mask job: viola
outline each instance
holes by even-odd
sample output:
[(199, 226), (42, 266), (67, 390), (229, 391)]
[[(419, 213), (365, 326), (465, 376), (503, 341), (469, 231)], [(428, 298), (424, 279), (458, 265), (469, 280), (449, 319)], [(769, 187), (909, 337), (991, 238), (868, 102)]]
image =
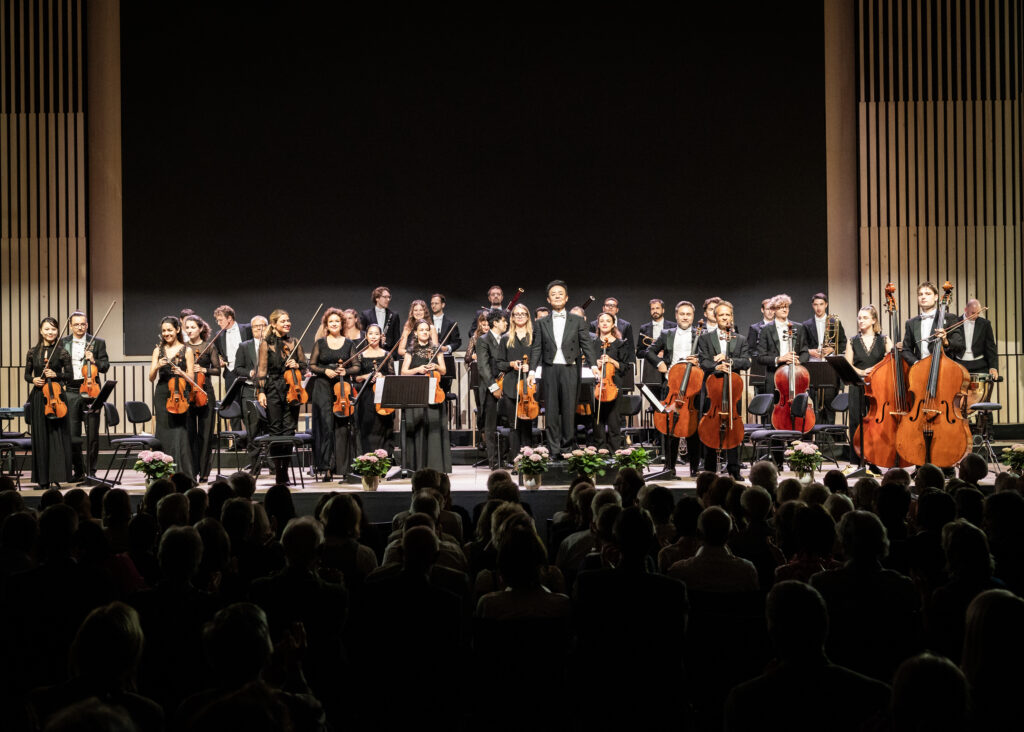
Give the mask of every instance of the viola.
[(863, 441), (863, 458), (877, 466), (886, 467), (905, 467), (910, 464), (899, 457), (896, 447), (896, 436), (901, 419), (908, 411), (907, 381), (909, 366), (901, 356), (899, 320), (895, 297), (896, 285), (890, 282), (886, 286), (886, 310), (889, 315), (889, 327), (894, 343), (893, 349), (864, 377), (866, 408), (864, 417), (854, 433), (853, 446), (859, 455)]
[[(740, 404), (743, 391), (743, 382), (741, 377), (732, 371), (731, 359), (727, 359), (723, 362), (727, 367), (720, 377), (708, 379), (706, 386), (709, 409), (701, 418), (697, 428), (700, 442), (711, 449), (720, 451), (736, 448), (742, 443), (744, 436), (744, 422), (739, 418)], [(724, 335), (729, 339), (735, 337), (731, 332)]]
[[(776, 403), (772, 416), (772, 425), (779, 430), (792, 430), (804, 433), (809, 432), (815, 424), (814, 410), (809, 399), (804, 416), (793, 419), (792, 406), (797, 395), (808, 393), (809, 385), (809, 373), (805, 367), (795, 361), (776, 370), (774, 378), (776, 389)], [(793, 345), (796, 341), (794, 323), (789, 323), (783, 337)]]
[[(957, 464), (970, 449), (972, 439), (967, 419), (967, 398), (971, 375), (964, 367), (944, 355), (942, 343), (932, 339), (930, 354), (910, 367), (908, 381), (909, 411), (901, 421), (897, 433), (896, 447), (900, 456), (913, 465), (931, 463), (944, 468)], [(943, 328), (947, 306), (954, 286), (948, 281), (943, 285), (944, 293), (933, 321), (936, 328)]]
[(196, 372), (194, 380), (197, 388), (192, 391), (190, 395), (190, 401), (196, 406), (201, 408), (207, 406), (208, 402), (208, 396), (205, 390), (207, 375), (205, 372)]
[[(297, 367), (285, 370), (283, 377), (287, 387), (286, 400), (289, 406), (294, 406), (306, 404), (309, 398), (307, 392), (303, 386), (303, 379), (301, 370)], [(298, 348), (298, 341), (286, 343), (283, 350), (285, 362), (290, 359), (292, 353)]]
[(186, 414), (190, 406), (190, 401), (188, 391), (188, 381), (186, 377), (176, 374), (169, 379), (168, 383), (169, 395), (166, 401), (166, 409), (168, 413), (175, 414)]
[[(517, 403), (515, 421), (517, 426), (518, 419), (531, 420), (536, 419), (539, 414), (539, 404), (536, 398), (536, 384), (525, 381), (522, 378), (523, 369), (520, 369), (517, 387)], [(528, 371), (529, 356), (525, 353), (521, 360), (524, 366)]]
[[(700, 393), (704, 379), (703, 371), (698, 368), (695, 373), (692, 362), (679, 362), (670, 368), (667, 375), (668, 394), (662, 403), (668, 411), (653, 413), (653, 423), (660, 433), (678, 438), (689, 438), (696, 432), (701, 415), (696, 400)], [(703, 321), (697, 325), (692, 341), (694, 345), (703, 332)]]

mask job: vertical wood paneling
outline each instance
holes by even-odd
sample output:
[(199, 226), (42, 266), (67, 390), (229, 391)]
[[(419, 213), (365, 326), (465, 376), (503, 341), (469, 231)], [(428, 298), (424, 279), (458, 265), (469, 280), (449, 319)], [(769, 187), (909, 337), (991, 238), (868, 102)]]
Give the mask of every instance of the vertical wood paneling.
[(1013, 0), (859, 0), (857, 10), (858, 131), (860, 192), (861, 296), (865, 302), (880, 303), (885, 281), (896, 281), (903, 320), (916, 313), (916, 285), (923, 280), (956, 284), (954, 308), (957, 312), (973, 296), (989, 307), (1000, 353), (1000, 371), (1007, 380), (997, 393), (1005, 408), (999, 415), (1000, 422), (1024, 422), (1024, 404), (1021, 399), (1021, 331), (1024, 315), (1021, 297), (1021, 24), (1020, 5)]

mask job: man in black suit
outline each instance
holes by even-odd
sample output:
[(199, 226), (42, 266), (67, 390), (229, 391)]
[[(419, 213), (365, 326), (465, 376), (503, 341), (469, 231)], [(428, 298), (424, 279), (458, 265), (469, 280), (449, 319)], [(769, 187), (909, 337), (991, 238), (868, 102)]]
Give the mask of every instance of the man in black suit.
[(958, 359), (963, 356), (966, 348), (962, 327), (946, 333), (946, 329), (957, 321), (956, 315), (946, 313), (942, 324), (936, 323), (937, 306), (939, 300), (938, 289), (935, 284), (927, 281), (920, 284), (917, 291), (920, 314), (906, 321), (903, 333), (902, 353), (905, 360), (912, 364), (930, 354), (933, 343), (944, 342), (944, 353), (951, 358)]
[[(618, 316), (619, 306), (618, 300), (613, 297), (609, 297), (604, 300), (602, 311), (612, 316), (616, 327), (619, 331), (629, 351), (631, 360), (635, 360), (636, 354), (632, 327), (630, 322)], [(590, 322), (590, 330), (593, 334), (597, 332), (597, 319)]]
[(637, 359), (644, 359), (650, 346), (661, 334), (664, 329), (672, 326), (664, 319), (664, 301), (658, 298), (653, 298), (649, 302), (651, 321), (640, 325), (640, 332), (635, 349)]
[(237, 323), (235, 310), (230, 305), (223, 305), (215, 309), (214, 316), (220, 330), (216, 338), (216, 347), (218, 352), (227, 363), (227, 368), (224, 373), (224, 387), (225, 391), (230, 388), (235, 379), (234, 369), (237, 350), (240, 343), (253, 337), (251, 329), (248, 325)]
[[(809, 358), (803, 326), (788, 319), (792, 300), (788, 295), (779, 294), (772, 301), (772, 308), (774, 312), (774, 322), (770, 325), (766, 325), (760, 330), (757, 352), (757, 360), (766, 367), (766, 378), (769, 385), (773, 383), (774, 374), (778, 367), (795, 362), (806, 363)], [(790, 328), (792, 329), (792, 339), (787, 335)]]
[(249, 465), (255, 476), (259, 474), (259, 466), (254, 465), (256, 451), (253, 441), (260, 433), (260, 419), (258, 410), (250, 403), (256, 399), (256, 393), (253, 381), (258, 365), (259, 345), (269, 322), (263, 315), (255, 315), (249, 324), (253, 338), (243, 341), (237, 349), (233, 374), (234, 378), (245, 379), (247, 383), (243, 386), (239, 397), (247, 435)]
[(980, 302), (976, 299), (970, 299), (964, 309), (963, 316), (965, 321), (963, 327), (964, 335), (965, 351), (957, 361), (971, 373), (986, 373), (993, 379), (998, 379), (998, 354), (992, 326), (989, 320), (980, 316), (981, 308)]
[[(551, 315), (535, 323), (534, 341), (530, 363), (540, 368), (544, 386), (546, 440), (554, 457), (572, 449), (575, 433), (575, 409), (578, 395), (580, 358), (585, 355), (588, 364), (596, 364), (599, 356), (595, 340), (590, 337), (587, 322), (584, 318), (566, 311), (567, 289), (565, 281), (553, 280), (547, 287), (547, 300), (552, 310)], [(528, 376), (531, 382), (537, 377), (536, 371), (532, 370)], [(596, 367), (591, 367), (596, 378), (598, 374)]]
[[(747, 339), (749, 355), (752, 363), (748, 379), (756, 394), (771, 393), (773, 389), (765, 374), (765, 366), (758, 361), (758, 344), (761, 331), (765, 326), (774, 322), (774, 311), (771, 305), (774, 297), (762, 299), (761, 307), (762, 319), (749, 325)], [(770, 424), (767, 416), (761, 420), (763, 424)]]
[(430, 296), (431, 321), (437, 331), (439, 340), (444, 339), (451, 329), (451, 334), (446, 343), (443, 350), (444, 354), (450, 354), (461, 349), (462, 343), (457, 323), (449, 318), (445, 313), (446, 301), (444, 294), (436, 293)]
[(379, 286), (373, 290), (371, 297), (373, 306), (361, 312), (364, 329), (375, 323), (381, 327), (382, 337), (381, 347), (389, 351), (400, 338), (400, 317), (388, 307), (392, 297), (390, 289), (384, 286)]
[[(697, 347), (699, 336), (693, 325), (695, 310), (693, 303), (683, 300), (676, 305), (675, 314), (677, 327), (664, 329), (647, 350), (646, 359), (648, 363), (663, 375), (662, 399), (668, 396), (667, 374), (671, 367), (681, 363), (683, 369), (687, 362), (699, 367)], [(686, 439), (691, 476), (696, 475), (700, 470), (701, 457), (703, 449), (696, 432)], [(666, 470), (673, 471), (673, 477), (679, 449), (679, 438), (664, 434), (663, 443)], [(704, 389), (695, 399), (694, 407), (703, 413), (703, 399)], [(698, 374), (691, 370), (691, 379), (697, 378)]]
[[(84, 399), (79, 390), (83, 382), (82, 368), (83, 362), (94, 363), (100, 374), (106, 374), (110, 366), (104, 340), (88, 334), (88, 318), (83, 311), (74, 311), (70, 318), (70, 333), (61, 340), (61, 345), (71, 356), (74, 380), (68, 384), (66, 391), (72, 438), (81, 437), (83, 441), (88, 439), (87, 452), (91, 469), (95, 472), (99, 449), (99, 413), (89, 415), (86, 436), (82, 435), (84, 410), (89, 406), (91, 399)], [(86, 474), (83, 458), (81, 442), (74, 442), (72, 446), (72, 482), (81, 482)]]
[(503, 393), (496, 380), (499, 375), (497, 364), (499, 353), (504, 342), (504, 334), (507, 329), (508, 321), (504, 310), (490, 310), (488, 316), (489, 332), (478, 337), (476, 347), (479, 383), (478, 403), (479, 407), (478, 422), (483, 424), (484, 439), (487, 452), (488, 463), (491, 470), (498, 469), (500, 463), (497, 440), (497, 425), (498, 409)]
[[(713, 378), (724, 378), (731, 363), (731, 371), (737, 373), (747, 370), (751, 364), (746, 338), (733, 332), (734, 309), (731, 303), (721, 299), (715, 306), (716, 330), (705, 334), (698, 340), (697, 350), (700, 364), (706, 375), (706, 380)], [(739, 448), (733, 448), (725, 451), (727, 470), (734, 479), (740, 480)], [(705, 455), (705, 469), (714, 471), (717, 467), (717, 451), (713, 445), (708, 445)], [(731, 333), (731, 338), (725, 339)], [(739, 395), (733, 394), (734, 399)], [(736, 419), (742, 418), (737, 414)]]
[[(810, 362), (824, 362), (829, 355), (845, 354), (847, 339), (843, 326), (837, 316), (830, 316), (828, 311), (829, 303), (826, 293), (820, 292), (812, 296), (812, 308), (815, 316), (801, 323), (804, 329)], [(821, 423), (833, 424), (835, 412), (831, 408), (831, 403), (838, 390), (838, 377), (834, 377), (834, 383), (818, 388), (816, 395), (820, 407)]]
[(503, 309), (504, 296), (502, 287), (498, 285), (492, 285), (488, 290), (487, 295), (488, 305), (477, 309), (474, 316), (477, 320), (482, 313), (486, 313), (491, 310), (499, 310)]

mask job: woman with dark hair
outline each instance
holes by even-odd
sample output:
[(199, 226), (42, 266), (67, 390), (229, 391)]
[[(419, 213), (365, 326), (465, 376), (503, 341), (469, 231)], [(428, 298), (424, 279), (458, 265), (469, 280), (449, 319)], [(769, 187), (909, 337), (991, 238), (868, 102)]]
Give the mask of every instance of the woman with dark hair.
[[(287, 399), (288, 385), (285, 379), (285, 372), (292, 369), (301, 369), (306, 361), (301, 345), (296, 338), (290, 337), (292, 324), (288, 312), (282, 309), (276, 309), (270, 314), (267, 336), (260, 342), (256, 382), (258, 403), (267, 410), (268, 433), (273, 436), (295, 435), (300, 404), (289, 404)], [(275, 482), (288, 485), (291, 445), (278, 445), (272, 452), (271, 459), (275, 468)]]
[[(602, 312), (597, 318), (597, 332), (593, 335), (601, 354), (597, 363), (603, 374), (610, 369), (612, 382), (616, 388), (621, 388), (626, 369), (630, 368), (634, 359), (627, 344), (623, 341), (612, 314)], [(620, 431), (621, 427), (618, 408), (618, 398), (609, 400), (607, 396), (603, 396), (599, 410), (595, 403), (594, 439), (597, 447), (612, 450), (621, 449), (625, 443)], [(594, 390), (595, 399), (599, 396), (596, 384)]]
[(61, 418), (49, 417), (45, 414), (46, 400), (43, 390), (48, 380), (63, 387), (73, 380), (70, 352), (58, 345), (59, 325), (53, 317), (46, 317), (40, 323), (38, 343), (26, 354), (24, 378), (32, 387), (29, 397), (29, 421), (31, 428), (32, 452), (32, 480), (43, 490), (52, 484), (70, 481), (72, 474), (70, 420), (69, 414)]
[(355, 381), (359, 386), (356, 417), (358, 421), (363, 453), (383, 448), (390, 457), (394, 448), (394, 414), (381, 415), (377, 412), (373, 395), (373, 385), (376, 378), (375, 372), (386, 375), (392, 373), (392, 360), (381, 345), (382, 332), (378, 325), (372, 323), (366, 330), (367, 346), (355, 360)]
[(188, 433), (188, 413), (176, 414), (167, 411), (167, 402), (170, 395), (168, 383), (173, 376), (182, 374), (194, 380), (194, 352), (184, 345), (180, 321), (174, 316), (167, 316), (161, 320), (160, 341), (153, 351), (148, 379), (155, 384), (153, 399), (153, 411), (156, 423), (155, 434), (161, 445), (161, 450), (173, 457), (177, 470), (193, 477), (192, 453)]
[(274, 528), (276, 539), (280, 540), (284, 530), (289, 521), (297, 516), (292, 496), (288, 487), (283, 485), (272, 485), (266, 492), (263, 503), (264, 509)]
[[(415, 471), (421, 468), (430, 467), (444, 473), (451, 473), (451, 443), (449, 437), (444, 403), (405, 409), (405, 423), (406, 439), (403, 448), (404, 461), (407, 467)], [(406, 352), (401, 371), (403, 375), (427, 375), (435, 371), (442, 377), (445, 373), (444, 360), (435, 357), (436, 346), (432, 342), (432, 327), (425, 319), (416, 323), (415, 335), (416, 341), (414, 346)]]
[(331, 307), (325, 311), (321, 325), (324, 335), (316, 340), (310, 358), (309, 367), (314, 376), (309, 388), (312, 411), (312, 434), (314, 442), (314, 471), (328, 481), (335, 475), (345, 476), (354, 455), (354, 421), (351, 415), (335, 414), (333, 410), (335, 385), (345, 382), (350, 374), (355, 374), (360, 366), (352, 360), (343, 370), (340, 366), (350, 361), (353, 353), (353, 343), (342, 334), (343, 312), (337, 308)]
[(215, 392), (211, 381), (214, 376), (220, 377), (223, 363), (215, 344), (210, 343), (211, 328), (202, 318), (193, 313), (183, 318), (182, 325), (186, 345), (193, 353), (195, 378), (198, 382), (199, 374), (205, 374), (204, 390), (207, 394), (207, 404), (200, 406), (193, 402), (188, 411), (186, 427), (191, 448), (192, 465), (196, 472), (192, 477), (203, 483), (207, 481), (211, 470), (214, 441), (215, 423), (214, 399)]
[(408, 351), (414, 347), (416, 339), (415, 334), (416, 327), (420, 321), (428, 322), (430, 342), (435, 347), (438, 343), (438, 333), (428, 318), (428, 307), (426, 302), (422, 300), (414, 300), (410, 306), (408, 317), (401, 334), (398, 351), (399, 355), (404, 357)]
[(342, 311), (342, 335), (346, 338), (355, 343), (357, 348), (364, 344), (362, 342), (365, 338), (365, 326), (358, 311), (352, 308), (349, 308)]

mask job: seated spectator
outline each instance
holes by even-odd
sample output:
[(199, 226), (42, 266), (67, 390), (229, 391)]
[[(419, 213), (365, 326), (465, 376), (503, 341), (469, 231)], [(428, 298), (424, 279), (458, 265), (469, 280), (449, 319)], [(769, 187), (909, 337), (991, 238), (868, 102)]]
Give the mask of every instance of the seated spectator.
[(133, 563), (146, 582), (149, 587), (155, 586), (161, 577), (156, 555), (156, 549), (158, 537), (157, 530), (157, 522), (155, 516), (148, 513), (140, 513), (132, 517), (128, 525), (128, 531), (129, 547), (128, 554)]
[(809, 505), (815, 505), (824, 506), (830, 494), (829, 489), (821, 483), (813, 482), (802, 488), (799, 496), (799, 500)]
[(913, 491), (916, 495), (920, 495), (926, 488), (934, 488), (940, 490), (944, 489), (946, 477), (942, 469), (935, 465), (930, 463), (926, 463), (917, 470), (913, 477)]
[(118, 705), (104, 703), (94, 696), (85, 700), (75, 703), (54, 715), (45, 728), (45, 732), (80, 732), (84, 730), (102, 730), (106, 732), (137, 732), (137, 726), (124, 708)]
[(242, 585), (246, 587), (256, 578), (268, 576), (284, 567), (283, 550), (278, 542), (258, 535), (256, 529), (256, 512), (262, 508), (248, 499), (239, 497), (228, 500), (224, 505), (221, 522), (229, 536), (234, 568)]
[(774, 517), (775, 543), (780, 549), (787, 561), (795, 556), (798, 550), (795, 526), (796, 515), (799, 509), (807, 505), (800, 500), (790, 500), (779, 506)]
[[(830, 625), (824, 600), (816, 590), (801, 582), (785, 581), (775, 585), (767, 597), (766, 614), (769, 634), (777, 653), (778, 662), (765, 674), (733, 688), (726, 703), (724, 729), (728, 732), (775, 730), (857, 730), (882, 726), (886, 720), (890, 697), (889, 686), (831, 662), (824, 651)], [(780, 703), (780, 699), (792, 698), (795, 693), (800, 697), (792, 703)]]
[(720, 592), (734, 592), (757, 591), (759, 587), (757, 570), (751, 562), (734, 556), (726, 544), (732, 529), (732, 518), (719, 506), (713, 506), (701, 512), (698, 522), (698, 534), (702, 541), (702, 546), (694, 557), (680, 561), (670, 567), (668, 575), (683, 581), (691, 591)]
[(207, 495), (208, 499), (207, 516), (215, 519), (219, 521), (221, 517), (224, 503), (236, 496), (233, 489), (228, 481), (219, 479), (210, 484)]
[(553, 523), (548, 550), (550, 559), (556, 559), (563, 543), (570, 535), (582, 531), (588, 531), (593, 519), (591, 505), (597, 490), (593, 484), (585, 480), (579, 480), (570, 490), (568, 499), (569, 507), (562, 514), (560, 519), (556, 519)]
[(329, 501), (324, 512), (324, 527), (325, 541), (320, 559), (320, 567), (338, 571), (347, 588), (355, 594), (361, 590), (365, 578), (378, 567), (376, 555), (373, 550), (359, 542), (362, 511), (351, 495), (339, 494)]
[(620, 470), (613, 483), (613, 488), (617, 490), (622, 499), (622, 503), (623, 507), (630, 507), (637, 504), (640, 491), (644, 485), (644, 481), (642, 475), (635, 469), (630, 467), (620, 468)]
[(554, 592), (542, 583), (541, 573), (546, 564), (546, 552), (531, 523), (518, 521), (514, 527), (503, 531), (498, 546), (498, 569), (504, 589), (484, 594), (478, 602), (476, 613), (480, 618), (505, 619), (569, 617), (571, 613), (571, 606), (568, 596), (560, 592)]
[[(24, 502), (20, 494), (12, 488), (0, 491), (0, 525), (9, 516), (13, 514), (25, 510)], [(9, 476), (0, 476), (6, 479)]]
[(644, 486), (640, 493), (640, 505), (649, 512), (655, 524), (656, 535), (661, 547), (666, 547), (675, 540), (676, 529), (672, 522), (672, 518), (675, 501), (670, 490), (663, 486), (651, 484)]
[(173, 482), (165, 477), (154, 481), (148, 486), (143, 496), (141, 507), (141, 511), (156, 517), (158, 503), (162, 498), (175, 492), (175, 486)]
[(983, 527), (988, 538), (990, 550), (995, 560), (994, 575), (1004, 582), (1009, 589), (1019, 596), (1024, 595), (1024, 496), (1014, 491), (1004, 491), (987, 496), (984, 502)]
[(584, 558), (575, 574), (580, 572), (616, 566), (619, 560), (619, 551), (614, 539), (614, 525), (623, 508), (611, 502), (601, 507), (594, 521), (594, 532), (595, 543), (593, 548)]
[(41, 512), (45, 511), (50, 506), (64, 503), (64, 497), (60, 490), (53, 488), (48, 488), (41, 494), (38, 507), (38, 511)]
[(836, 523), (847, 513), (854, 510), (854, 505), (852, 499), (846, 494), (833, 492), (829, 497), (824, 504), (825, 509)]
[(955, 502), (947, 493), (933, 489), (928, 489), (922, 493), (917, 502), (916, 523), (919, 531), (907, 540), (907, 553), (909, 573), (918, 585), (925, 600), (930, 597), (934, 590), (948, 581), (946, 555), (943, 548), (942, 531), (944, 526), (955, 519)]
[[(405, 565), (405, 560), (403, 554), (405, 542), (404, 537), (410, 527), (428, 527), (436, 536), (439, 507), (436, 501), (431, 497), (432, 505), (423, 506), (432, 513), (423, 512), (414, 514), (406, 519), (403, 529), (388, 545), (385, 551), (382, 567), (393, 564)], [(460, 546), (449, 540), (438, 539), (439, 551), (436, 559), (431, 564), (435, 562), (441, 566), (465, 573), (468, 568), (468, 563)]]
[(272, 529), (276, 539), (280, 540), (286, 525), (297, 516), (291, 492), (287, 485), (276, 484), (269, 487), (264, 497), (263, 506), (270, 520)]
[(568, 536), (561, 544), (558, 550), (556, 564), (570, 584), (585, 557), (596, 546), (596, 539), (594, 519), (601, 507), (608, 504), (613, 504), (621, 506), (621, 496), (613, 489), (601, 489), (595, 493), (590, 505), (590, 521), (586, 527)]
[(170, 480), (174, 484), (176, 493), (184, 494), (189, 490), (196, 487), (195, 479), (185, 473), (177, 472), (170, 476)]
[(1024, 655), (1024, 635), (1019, 631), (1024, 625), (1024, 600), (1006, 590), (989, 590), (978, 595), (971, 603), (966, 614), (964, 642), (961, 665), (973, 695), (972, 713), (974, 730), (1002, 730), (1021, 729), (1024, 724), (1024, 706), (1020, 704), (1019, 693), (1024, 684), (1024, 668), (1019, 661)]
[(496, 548), (492, 540), (492, 517), (495, 510), (506, 502), (495, 499), (489, 499), (484, 505), (475, 529), (474, 539), (465, 545), (464, 551), (469, 567), (468, 573), (470, 581), (474, 581), (478, 573), (485, 569), (492, 570), (496, 568)]
[(160, 499), (157, 505), (156, 515), (158, 527), (158, 532), (162, 535), (170, 528), (174, 526), (189, 526), (189, 502), (183, 493), (172, 493)]
[(764, 488), (774, 499), (777, 495), (778, 479), (778, 468), (774, 462), (770, 460), (760, 460), (752, 464), (748, 477), (751, 485)]
[(79, 514), (79, 524), (92, 520), (91, 505), (88, 495), (84, 489), (80, 488), (74, 488), (67, 491), (64, 497), (64, 503), (72, 507)]
[(892, 692), (892, 715), (894, 732), (914, 732), (921, 730), (952, 732), (968, 730), (969, 693), (965, 676), (958, 667), (947, 658), (927, 653), (923, 653), (909, 659), (900, 665), (894, 678)]
[[(9, 576), (28, 570), (33, 566), (34, 553), (38, 532), (38, 522), (33, 512), (22, 511), (8, 515), (4, 520), (0, 533), (0, 598), (3, 598), (3, 589)], [(0, 607), (4, 603), (0, 599)]]
[(185, 495), (189, 505), (188, 524), (193, 526), (203, 519), (206, 515), (208, 506), (208, 499), (207, 492), (201, 488), (196, 487), (189, 490)]
[(849, 494), (849, 483), (847, 477), (842, 470), (832, 469), (825, 473), (822, 483), (828, 488), (831, 494), (839, 493), (844, 494)]
[(658, 570), (663, 574), (667, 573), (668, 569), (677, 562), (694, 556), (700, 547), (700, 540), (697, 534), (698, 519), (703, 508), (699, 500), (691, 496), (683, 496), (676, 505), (673, 513), (672, 520), (675, 531), (676, 541), (660, 551), (658, 557)]
[(907, 520), (911, 505), (911, 495), (907, 489), (897, 483), (890, 483), (880, 487), (876, 495), (874, 511), (885, 528), (889, 543), (889, 552), (882, 564), (888, 568), (895, 570), (904, 575), (909, 575), (910, 569), (909, 549), (907, 543), (909, 532)]
[[(880, 488), (880, 482), (870, 477), (862, 477), (855, 482), (851, 490), (851, 496), (856, 510), (873, 511), (877, 495)], [(909, 475), (903, 469), (890, 469), (882, 480), (887, 483), (895, 482), (905, 487), (909, 486)], [(905, 475), (906, 482), (901, 481)], [(891, 475), (895, 476), (891, 479), (887, 477)]]
[(698, 473), (696, 480), (696, 498), (701, 501), (703, 507), (707, 507), (707, 497), (712, 485), (718, 477), (716, 473), (712, 471), (705, 470)]
[[(528, 514), (533, 515), (531, 506), (527, 503), (522, 501), (519, 488), (507, 470), (499, 469), (492, 472), (487, 478), (487, 500), (494, 499), (516, 503), (521, 503)], [(473, 507), (472, 516), (474, 529), (478, 521), (484, 502), (482, 502)]]
[(822, 506), (814, 505), (799, 505), (794, 516), (794, 530), (796, 553), (788, 563), (775, 569), (775, 578), (777, 582), (792, 580), (807, 582), (817, 573), (837, 568), (841, 565), (831, 557), (836, 538), (835, 522)]
[[(519, 504), (504, 503), (492, 513), (492, 523), (491, 540), (496, 559), (506, 533), (518, 527), (524, 527), (536, 532), (532, 519)], [(483, 569), (475, 577), (473, 596), (478, 599), (485, 594), (506, 588), (497, 568), (497, 561), (495, 570)], [(541, 566), (540, 575), (542, 584), (551, 591), (564, 594), (566, 587), (564, 578), (558, 567), (545, 563)]]
[(757, 570), (759, 587), (765, 593), (774, 584), (776, 569), (786, 561), (783, 554), (774, 543), (772, 529), (768, 522), (773, 510), (773, 499), (766, 489), (756, 486), (744, 489), (741, 498), (743, 511), (747, 518), (746, 526), (731, 537), (726, 544), (735, 556), (750, 561)]
[(97, 484), (90, 489), (88, 493), (90, 508), (90, 514), (93, 520), (97, 520), (101, 519), (103, 511), (103, 501), (106, 494), (113, 488), (105, 484)]
[(718, 475), (714, 480), (708, 490), (703, 501), (705, 508), (715, 506), (726, 508), (727, 497), (736, 484), (736, 481), (730, 476)]
[(198, 522), (195, 526), (203, 545), (199, 567), (193, 581), (194, 586), (219, 598), (232, 597), (230, 586), (234, 575), (230, 567), (231, 562), (230, 539), (219, 520), (207, 517)]
[(786, 478), (779, 483), (776, 493), (776, 502), (780, 506), (788, 502), (798, 500), (803, 487), (799, 480), (795, 478)]
[(984, 516), (984, 494), (977, 488), (970, 486), (957, 490), (953, 495), (956, 508), (956, 517), (967, 521), (978, 527), (983, 526)]
[(236, 497), (252, 501), (256, 490), (256, 481), (253, 475), (245, 471), (238, 471), (229, 476), (228, 481)]
[[(461, 546), (461, 520), (459, 516), (451, 512), (445, 512), (442, 507), (444, 500), (439, 489), (431, 486), (425, 486), (412, 493), (409, 510), (397, 513), (392, 520), (392, 531), (388, 538), (389, 542), (400, 538), (402, 528), (406, 519), (416, 513), (428, 513), (432, 515), (436, 514), (439, 536), (442, 540)], [(437, 470), (429, 469), (423, 470), (429, 470), (430, 474), (437, 474)], [(450, 529), (458, 533), (453, 533)]]
[(847, 562), (843, 567), (814, 575), (809, 583), (822, 594), (827, 606), (831, 631), (827, 647), (829, 659), (877, 679), (890, 679), (899, 664), (919, 650), (920, 621), (919, 617), (920, 599), (912, 581), (899, 573), (883, 568), (881, 562), (888, 550), (888, 540), (883, 525), (875, 515), (860, 510), (845, 514), (839, 525), (838, 530)]
[(958, 475), (960, 479), (969, 484), (976, 486), (980, 485), (982, 480), (988, 475), (989, 470), (987, 462), (982, 456), (974, 452), (969, 452), (964, 457), (959, 464)]

